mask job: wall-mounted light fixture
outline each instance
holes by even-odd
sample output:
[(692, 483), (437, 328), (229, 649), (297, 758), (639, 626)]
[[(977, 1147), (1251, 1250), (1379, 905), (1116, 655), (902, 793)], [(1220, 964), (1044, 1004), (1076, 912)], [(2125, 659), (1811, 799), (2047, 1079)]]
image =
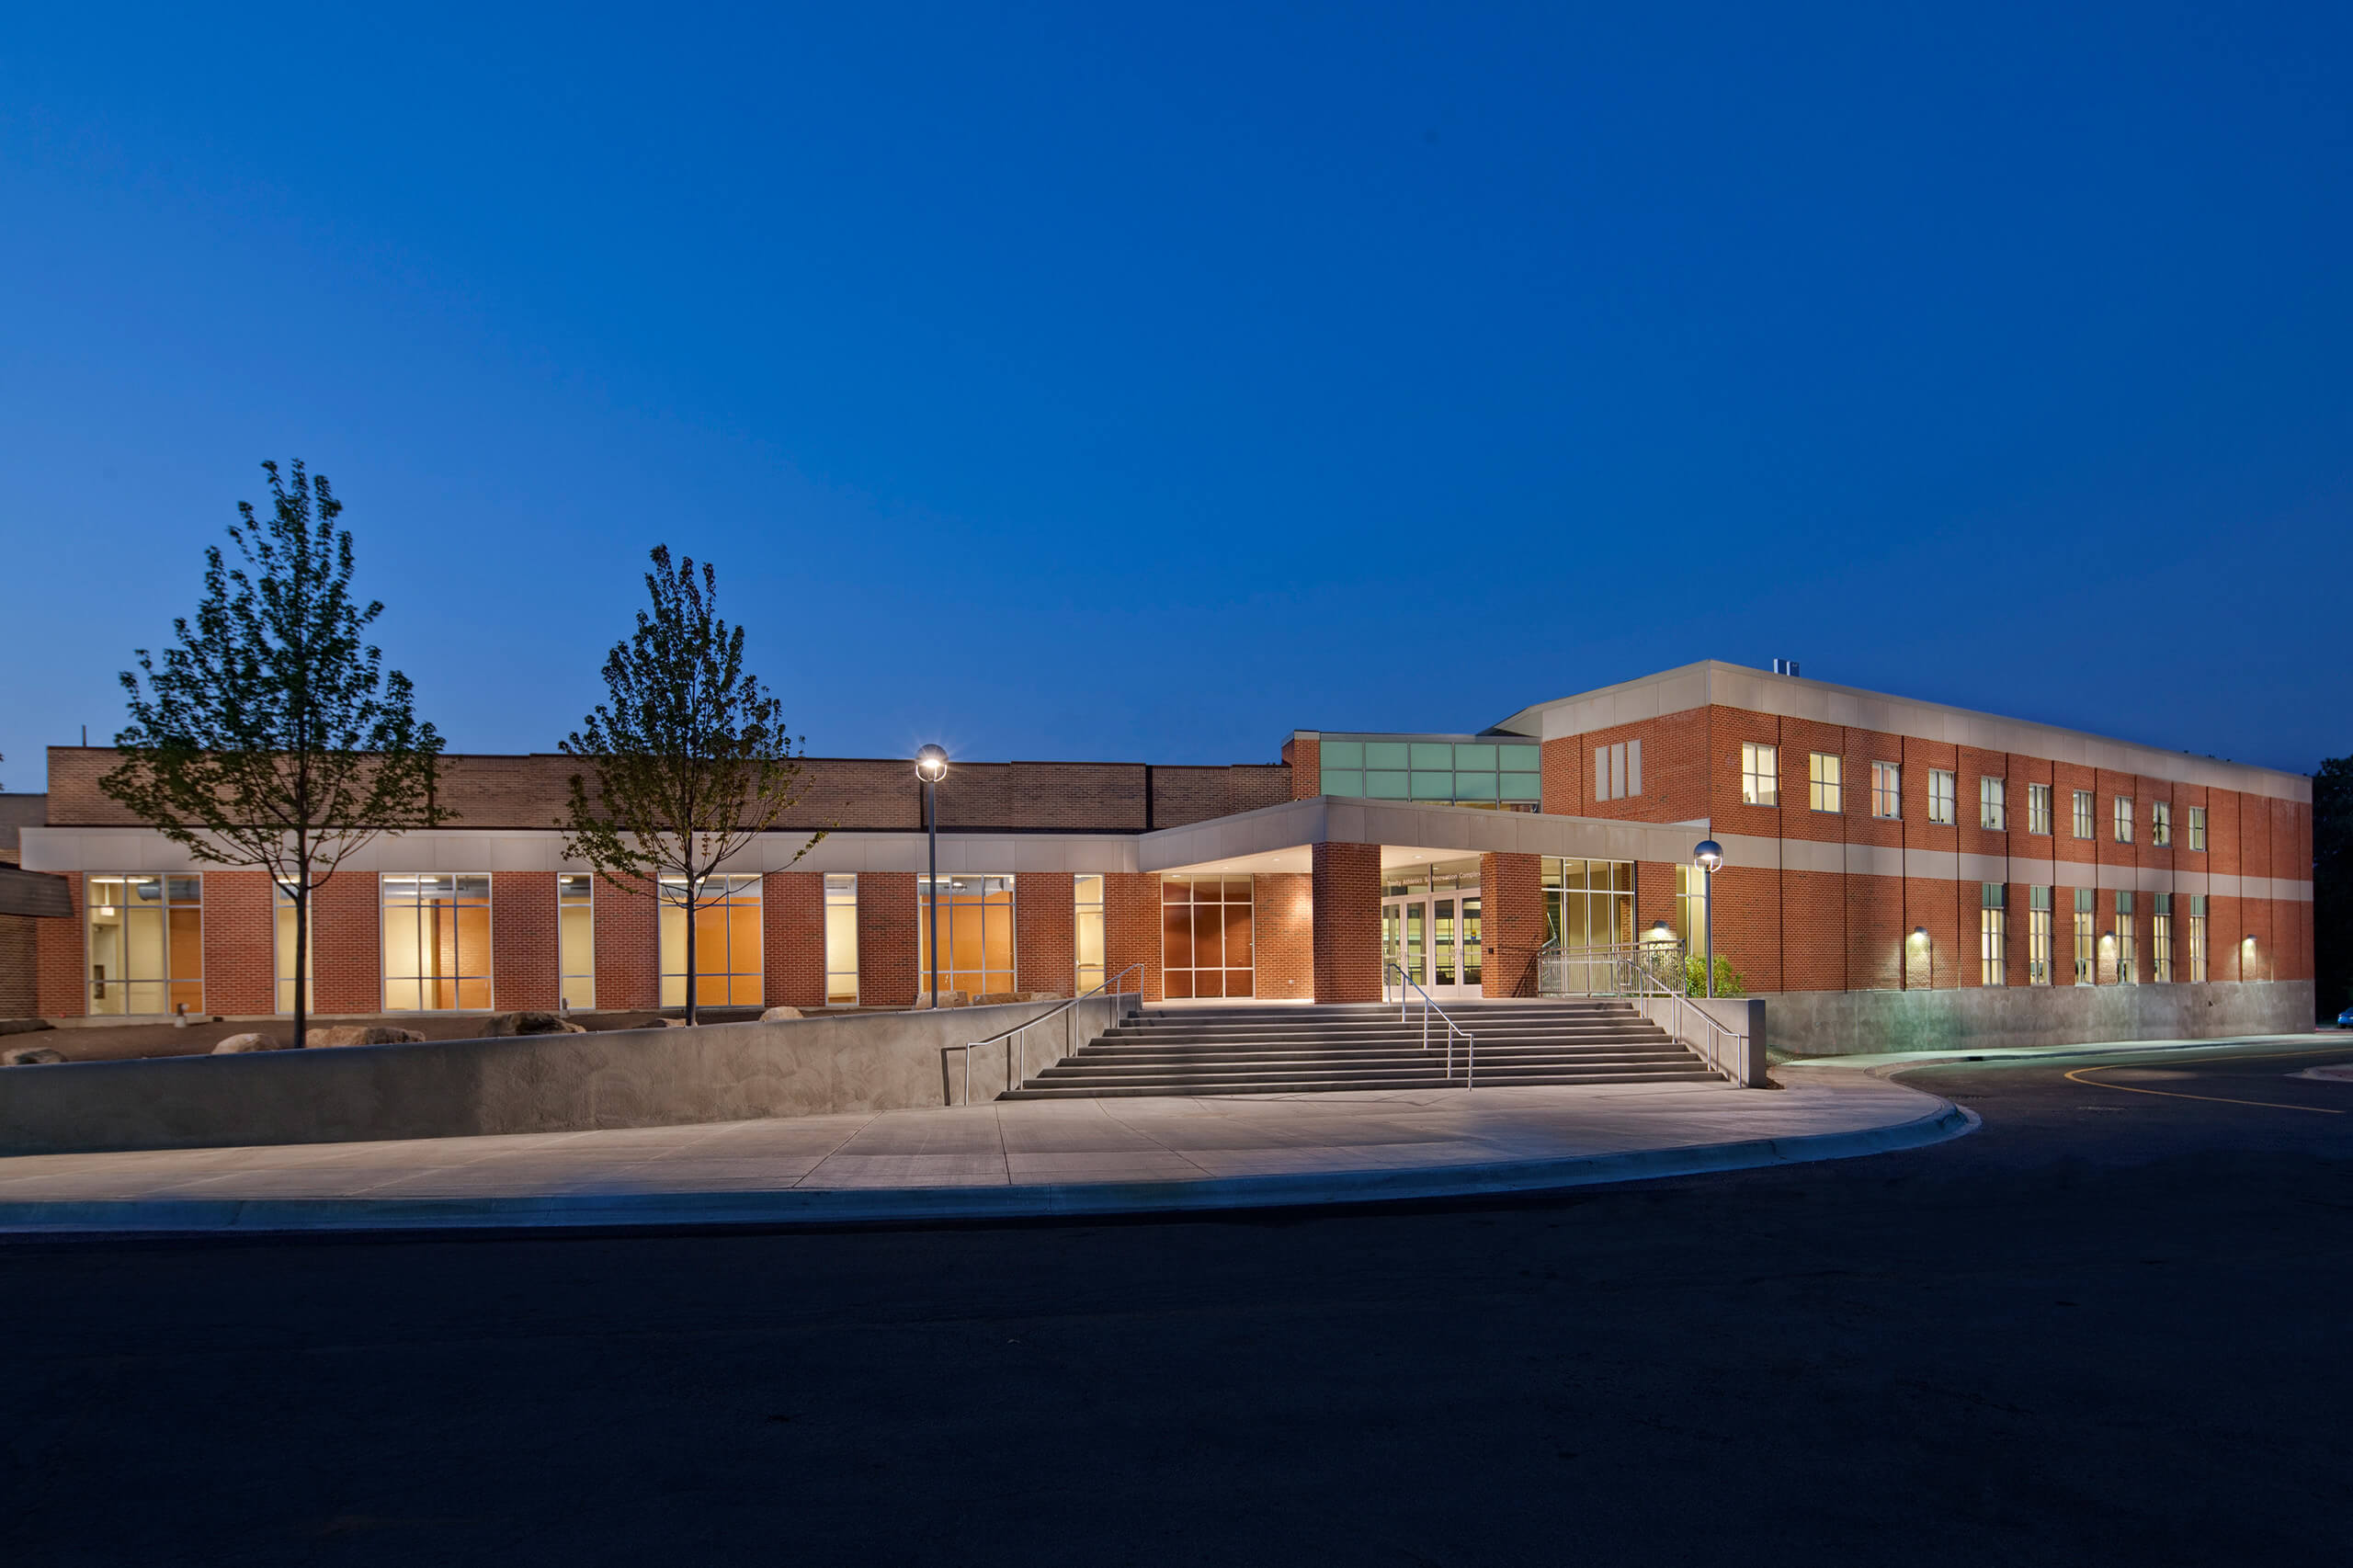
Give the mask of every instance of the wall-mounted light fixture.
[(1928, 933), (1925, 926), (1916, 926), (1911, 934), (1910, 940), (1914, 945), (1926, 945), (1928, 940)]

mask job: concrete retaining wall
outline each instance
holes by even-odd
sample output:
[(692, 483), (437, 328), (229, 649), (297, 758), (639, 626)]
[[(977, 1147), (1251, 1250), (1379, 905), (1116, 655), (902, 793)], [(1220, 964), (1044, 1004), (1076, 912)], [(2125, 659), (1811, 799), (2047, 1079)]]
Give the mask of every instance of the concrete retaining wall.
[(2313, 1026), (2313, 986), (2311, 981), (2123, 985), (1975, 988), (1922, 991), (1783, 993), (1767, 996), (1773, 1048), (1794, 1056), (2062, 1045), (2141, 1040), (2185, 1040), (2307, 1031)]
[[(654, 1126), (933, 1107), (944, 1103), (940, 1051), (1052, 1011), (1053, 1001), (981, 1007), (492, 1040), (0, 1069), (0, 1154), (392, 1140)], [(1115, 1005), (1133, 1008), (1132, 998), (1093, 998), (1028, 1036), (1030, 1074), (1112, 1026)], [(985, 1101), (1004, 1087), (1007, 1063), (1001, 1046), (973, 1053), (972, 1098)], [(963, 1098), (961, 1065), (950, 1075), (953, 1099)]]

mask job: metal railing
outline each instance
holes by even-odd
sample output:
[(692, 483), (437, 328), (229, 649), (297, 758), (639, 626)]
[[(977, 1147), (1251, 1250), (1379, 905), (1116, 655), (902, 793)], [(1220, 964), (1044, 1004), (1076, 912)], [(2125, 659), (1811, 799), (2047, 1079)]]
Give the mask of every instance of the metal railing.
[(1640, 969), (1664, 987), (1688, 983), (1688, 958), (1680, 941), (1653, 941), (1567, 949), (1550, 944), (1537, 952), (1538, 994), (1543, 996), (1631, 994), (1636, 984), (1632, 971)]
[[(1142, 962), (1137, 962), (1042, 1015), (978, 1040), (939, 1047), (944, 1105), (954, 1105), (949, 1062), (949, 1052), (963, 1051), (963, 1104), (972, 1104), (971, 1083), (972, 1052), (1001, 1041), (1005, 1043), (1006, 1089), (1009, 1091), (1028, 1075), (1025, 1033), (1059, 1017), (1066, 1018), (1066, 1057), (1074, 1053), (1076, 1045), (1074, 1010), (1080, 1003), (1099, 994), (1114, 1000), (1132, 994), (1141, 1002)], [(1131, 974), (1137, 977), (1136, 991), (1129, 992), (1124, 984)], [(1115, 1024), (1120, 1011), (1114, 1006)], [(1020, 1071), (1017, 1076), (1017, 1054)]]
[(1433, 1001), (1421, 985), (1394, 960), (1384, 960), (1386, 969), (1395, 973), (1400, 983), (1400, 1008), (1401, 1023), (1406, 1022), (1413, 998), (1405, 994), (1407, 988), (1420, 994), (1423, 1009), (1423, 1049), (1430, 1050), (1429, 1021), (1433, 1013), (1444, 1023), (1447, 1052), (1446, 1081), (1450, 1084), (1454, 1074), (1454, 1040), (1459, 1037), (1462, 1040), (1465, 1067), (1464, 1085), (1466, 1091), (1475, 1086), (1475, 1039), (1472, 1033), (1462, 1028)]
[[(1689, 994), (1689, 971), (1681, 943), (1656, 942), (1580, 949), (1548, 949), (1540, 954), (1540, 991), (1545, 994), (1607, 994), (1631, 997), (1645, 1015), (1700, 1057), (1705, 1066), (1736, 1085), (1747, 1083), (1747, 1035), (1723, 1025)], [(1545, 959), (1556, 960), (1565, 971), (1580, 969), (1603, 985), (1584, 990), (1546, 988), (1543, 971)], [(1669, 1016), (1663, 1023), (1656, 1014), (1661, 1009)]]

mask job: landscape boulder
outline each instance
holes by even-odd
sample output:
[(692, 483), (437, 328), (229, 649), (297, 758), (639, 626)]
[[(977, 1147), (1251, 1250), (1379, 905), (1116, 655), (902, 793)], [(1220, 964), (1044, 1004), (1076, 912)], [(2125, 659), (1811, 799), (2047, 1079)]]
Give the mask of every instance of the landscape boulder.
[(519, 1011), (495, 1015), (487, 1020), (483, 1038), (495, 1038), (587, 1032), (584, 1027), (551, 1012)]
[(393, 1027), (345, 1025), (308, 1031), (307, 1045), (324, 1048), (424, 1042), (426, 1037), (415, 1031)]
[(767, 1022), (796, 1020), (805, 1017), (801, 1009), (791, 1006), (779, 1006), (764, 1010), (759, 1021)]
[[(967, 1006), (972, 1005), (971, 995), (967, 991), (956, 989), (943, 989), (939, 994), (939, 1006), (945, 1008)], [(923, 1009), (931, 1006), (930, 993), (918, 991), (914, 1005), (916, 1009)]]
[(50, 1030), (54, 1027), (48, 1019), (38, 1017), (23, 1017), (19, 1018), (0, 1018), (0, 1036), (27, 1032)]
[(236, 1054), (278, 1051), (291, 1048), (291, 1040), (259, 1032), (243, 1032), (224, 1038), (212, 1048), (211, 1054)]
[(24, 1047), (0, 1052), (0, 1065), (17, 1066), (61, 1063), (66, 1061), (62, 1052), (48, 1047)]

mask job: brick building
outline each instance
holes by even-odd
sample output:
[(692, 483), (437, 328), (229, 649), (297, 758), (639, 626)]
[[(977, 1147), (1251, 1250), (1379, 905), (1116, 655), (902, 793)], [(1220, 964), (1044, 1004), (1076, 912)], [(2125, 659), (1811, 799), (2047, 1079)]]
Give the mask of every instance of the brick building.
[[(1584, 989), (1613, 950), (1703, 946), (1710, 886), (1689, 858), (1702, 837), (1726, 853), (1713, 887), (1715, 949), (1770, 1006), (1774, 1043), (1798, 1051), (2205, 1035), (2309, 1026), (2313, 1014), (2310, 780), (2297, 776), (1711, 662), (1525, 709), (1479, 734), (1292, 733), (1276, 765), (955, 763), (938, 789), (941, 984), (972, 993), (1068, 993), (1109, 980), (1159, 1001), (1380, 1000), (1407, 973), (1438, 998)], [(313, 992), (321, 1015), (522, 1008), (644, 1009), (683, 1002), (683, 917), (649, 886), (611, 887), (564, 858), (556, 820), (573, 764), (557, 756), (449, 757), (440, 799), (460, 814), (449, 828), (377, 840), (316, 892)], [(199, 865), (97, 790), (109, 751), (52, 748), (45, 823), (20, 830), (24, 868), (62, 877), (73, 911), (39, 920), (32, 984), (47, 1017), (267, 1016), (290, 1005), (290, 912), (262, 872)], [(698, 996), (707, 1005), (909, 1006), (925, 982), (929, 890), (921, 788), (908, 761), (816, 759), (796, 811), (730, 866), (722, 901), (699, 917)]]

